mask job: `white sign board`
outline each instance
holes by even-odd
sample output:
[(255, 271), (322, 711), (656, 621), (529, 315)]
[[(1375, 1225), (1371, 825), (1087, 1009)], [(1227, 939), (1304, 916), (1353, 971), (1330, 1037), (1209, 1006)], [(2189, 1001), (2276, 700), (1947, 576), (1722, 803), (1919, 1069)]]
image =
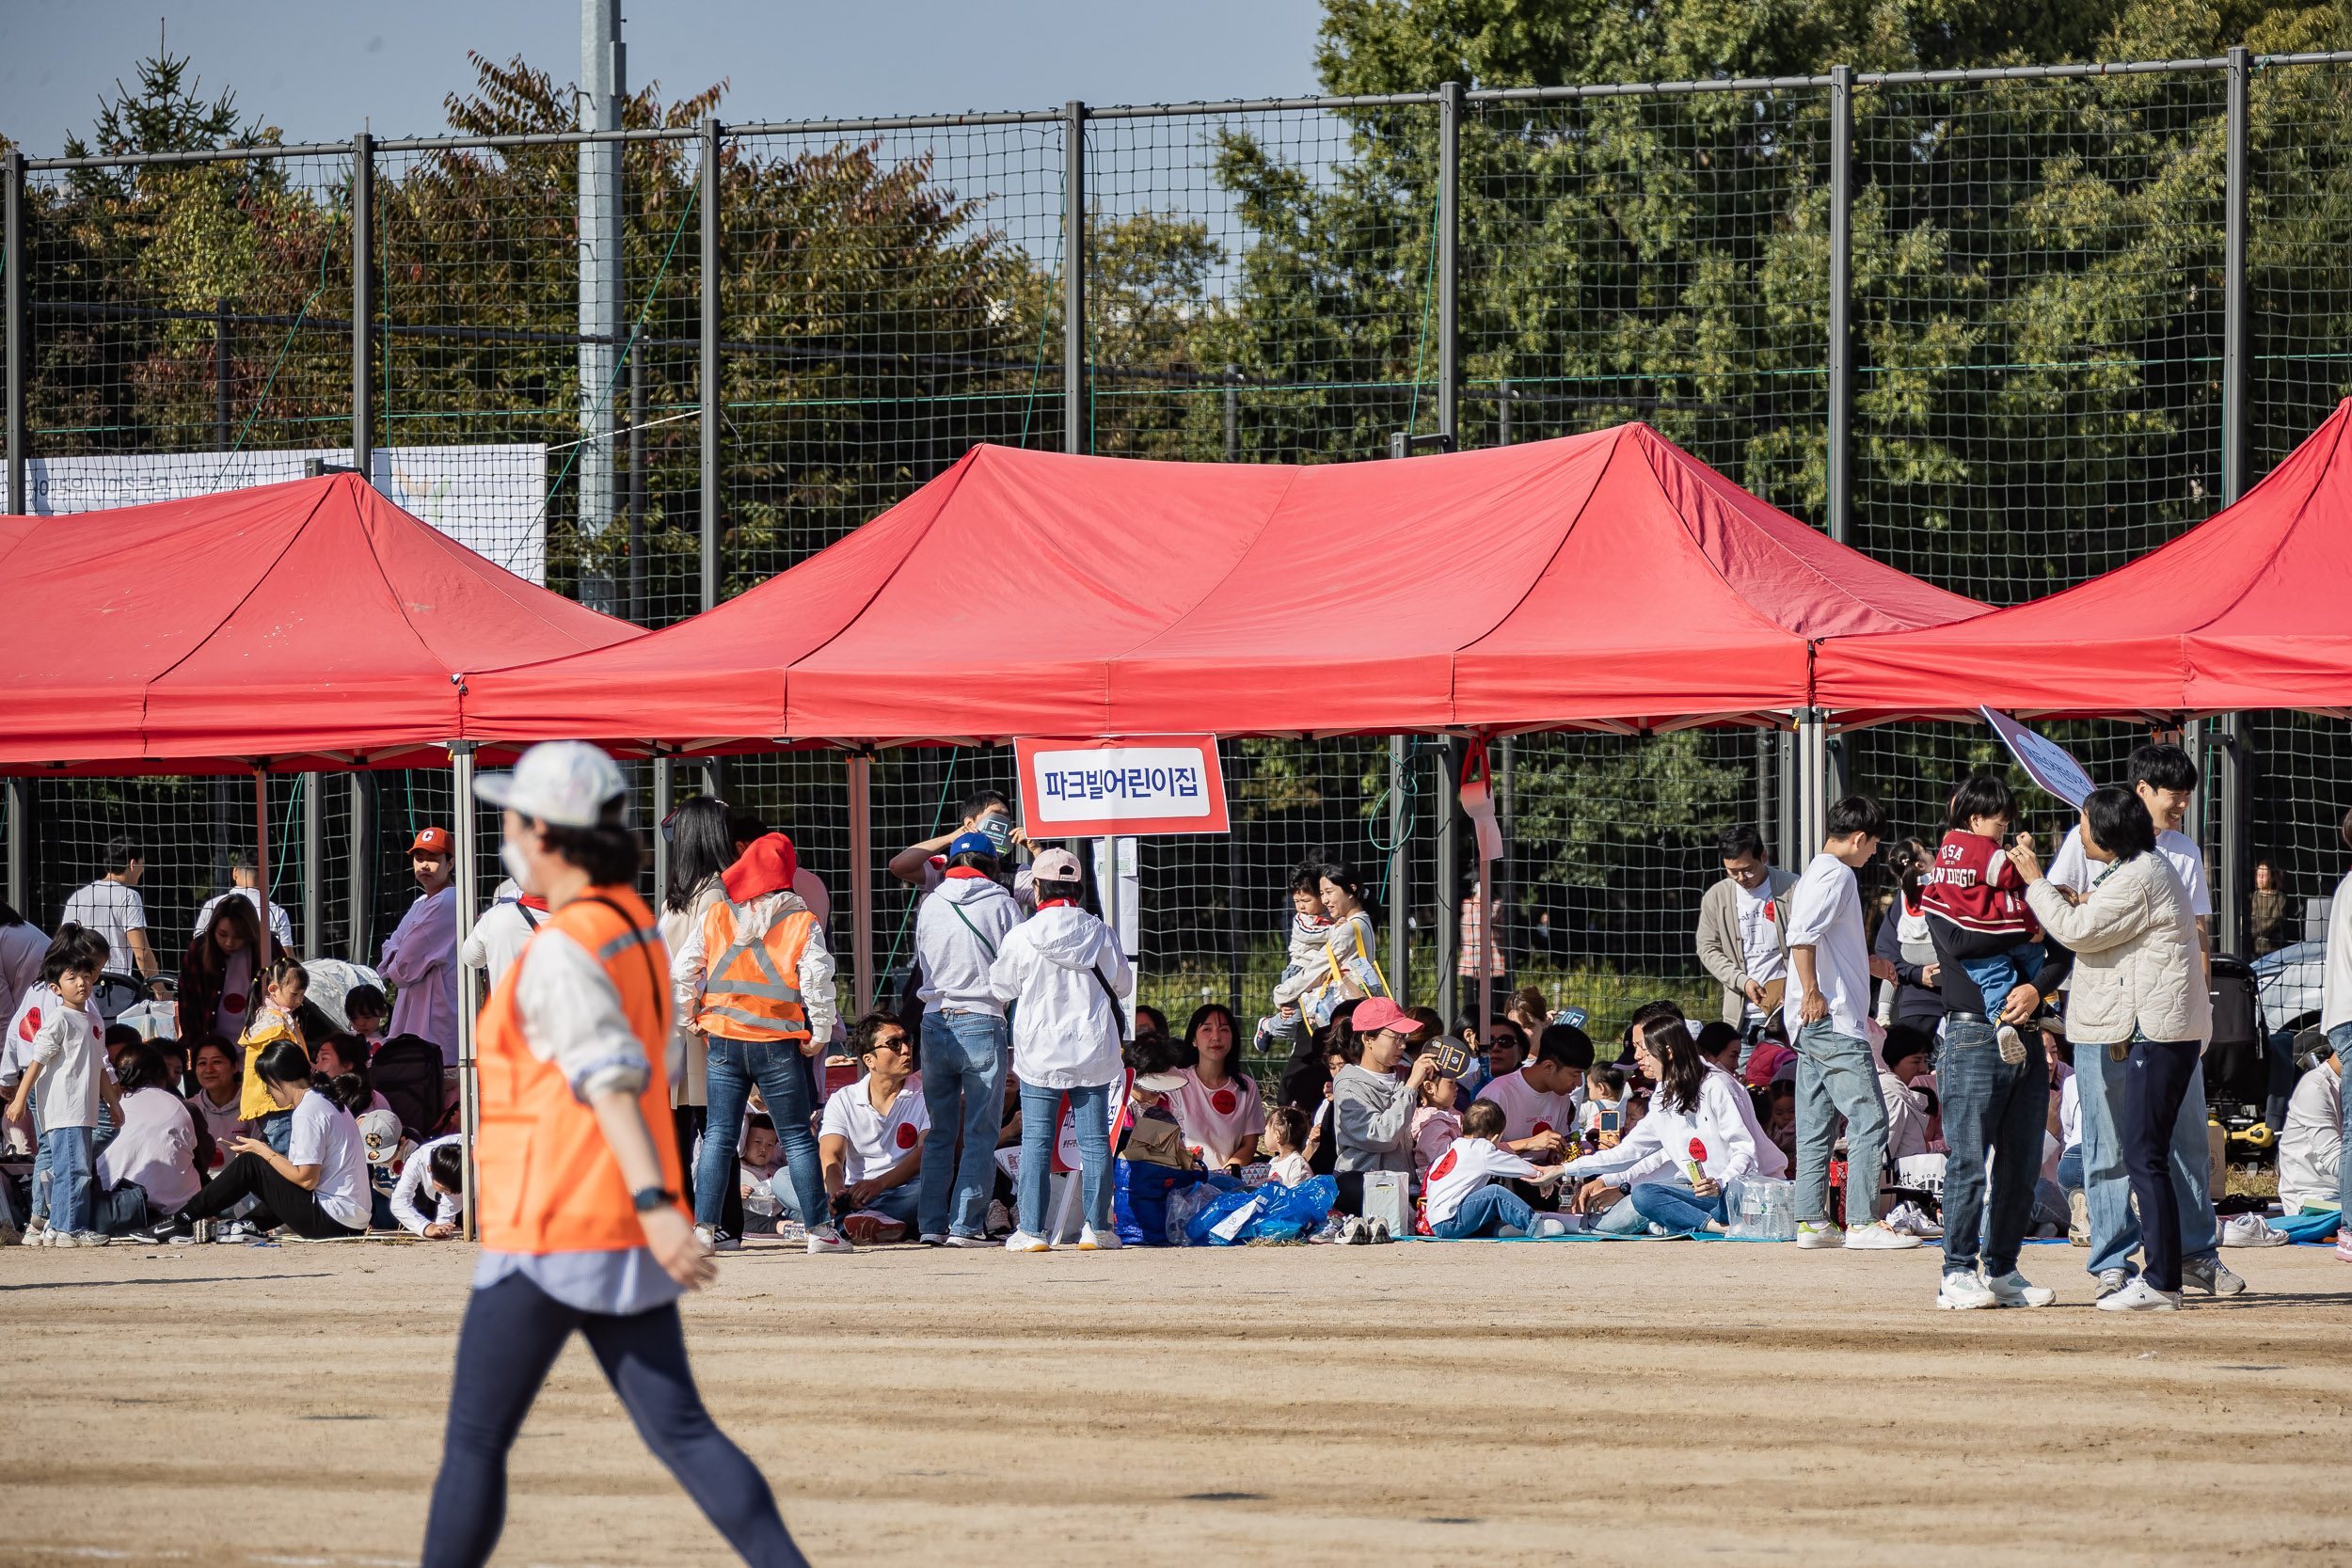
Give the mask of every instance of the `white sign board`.
[(2083, 800), (2097, 785), (2065, 748), (2022, 725), (2004, 714), (1985, 705), (1979, 710), (2034, 783), (2048, 793), (2079, 809)]
[[(380, 494), (451, 538), (536, 585), (545, 586), (546, 550), (547, 449), (540, 443), (377, 449), (373, 454), (371, 482)], [(311, 459), (348, 466), (348, 447), (300, 451), (118, 454), (28, 459), (28, 506), (36, 515), (68, 515), (187, 499), (303, 478)]]
[(1130, 741), (1077, 740), (1023, 737), (1015, 742), (1026, 829), (1036, 837), (1096, 837), (1113, 834), (1221, 833), (1230, 831), (1216, 736), (1139, 736)]

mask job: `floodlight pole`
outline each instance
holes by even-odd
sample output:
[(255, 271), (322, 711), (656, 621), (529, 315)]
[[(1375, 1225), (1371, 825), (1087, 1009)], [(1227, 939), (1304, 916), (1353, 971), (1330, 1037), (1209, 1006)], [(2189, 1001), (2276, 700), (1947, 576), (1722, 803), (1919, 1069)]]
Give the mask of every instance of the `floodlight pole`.
[(714, 117), (705, 119), (702, 132), (700, 333), (698, 355), (701, 436), (699, 479), (701, 540), (699, 609), (714, 609), (720, 598), (721, 438), (723, 418), (721, 383), (721, 288), (722, 284), (721, 221), (721, 122)]
[(25, 227), (24, 210), (25, 164), (22, 150), (11, 149), (0, 157), (0, 183), (5, 183), (5, 236), (4, 285), (6, 354), (5, 426), (7, 474), (7, 511), (10, 515), (26, 514), (27, 436), (25, 411), (25, 380), (29, 352), (24, 277)]
[(1843, 544), (1848, 540), (1851, 504), (1851, 397), (1852, 367), (1851, 336), (1851, 244), (1852, 68), (1841, 64), (1831, 69), (1830, 213), (1827, 352), (1827, 523), (1830, 539)]
[(1456, 81), (1442, 83), (1439, 89), (1439, 199), (1437, 268), (1438, 353), (1438, 435), (1454, 439), (1458, 451), (1458, 326), (1459, 135), (1464, 101), (1464, 84)]
[(1087, 112), (1084, 102), (1073, 99), (1065, 103), (1064, 265), (1064, 391), (1065, 451), (1083, 454), (1089, 448), (1087, 364), (1087, 239), (1085, 130)]
[[(465, 1170), (463, 1188), (463, 1237), (469, 1241), (479, 1239), (475, 1148), (479, 1126), (480, 1109), (475, 1025), (477, 1006), (476, 971), (461, 959), (457, 966), (459, 1096)], [(471, 936), (475, 920), (477, 834), (478, 813), (473, 795), (475, 742), (458, 739), (451, 743), (454, 816), (453, 877), (457, 947), (461, 950)]]

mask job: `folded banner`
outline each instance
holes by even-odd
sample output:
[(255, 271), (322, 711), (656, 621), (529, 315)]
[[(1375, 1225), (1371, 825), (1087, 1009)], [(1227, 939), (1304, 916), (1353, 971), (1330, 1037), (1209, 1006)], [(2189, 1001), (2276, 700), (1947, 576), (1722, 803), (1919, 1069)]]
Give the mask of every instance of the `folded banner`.
[(1115, 740), (1021, 738), (1016, 743), (1025, 827), (1036, 838), (1107, 837), (1119, 835), (1225, 833), (1231, 826), (1215, 736), (1131, 736)]
[(1467, 749), (1461, 774), (1459, 793), (1463, 809), (1475, 825), (1478, 848), (1482, 859), (1489, 862), (1504, 858), (1504, 847), (1492, 797), (1487, 749), (1485, 740), (1472, 741)]
[(1986, 705), (1979, 709), (2034, 783), (2046, 792), (2078, 808), (2086, 798), (2097, 785), (2065, 748), (2017, 722), (2007, 715)]

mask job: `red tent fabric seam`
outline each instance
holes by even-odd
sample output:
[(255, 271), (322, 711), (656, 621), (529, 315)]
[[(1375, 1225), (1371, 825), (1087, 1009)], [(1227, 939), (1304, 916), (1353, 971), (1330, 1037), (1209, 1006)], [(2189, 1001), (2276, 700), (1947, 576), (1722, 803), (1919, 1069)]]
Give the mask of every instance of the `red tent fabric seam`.
[[(1139, 641), (1131, 643), (1124, 651), (1105, 660), (1106, 667), (1135, 656), (1136, 652), (1180, 628), (1242, 570), (1250, 552), (1262, 540), (1289, 499), (1305, 466), (1293, 466), (1281, 490), (1264, 511), (1248, 541), (1237, 553), (1233, 564), (1214, 582), (1206, 585), (1189, 608), (1164, 625), (1152, 629)], [(1109, 693), (1105, 691), (1106, 710)]]

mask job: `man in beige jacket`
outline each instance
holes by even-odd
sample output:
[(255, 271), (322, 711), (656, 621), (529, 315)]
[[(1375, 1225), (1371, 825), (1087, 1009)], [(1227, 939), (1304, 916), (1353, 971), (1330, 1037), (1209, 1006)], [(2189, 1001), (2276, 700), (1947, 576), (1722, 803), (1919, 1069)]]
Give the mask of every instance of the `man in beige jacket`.
[(1788, 891), (1798, 880), (1794, 875), (1769, 865), (1761, 836), (1754, 827), (1741, 825), (1724, 830), (1718, 844), (1725, 875), (1703, 895), (1695, 935), (1696, 953), (1703, 965), (1724, 987), (1722, 1020), (1742, 1031), (1741, 1069), (1756, 1040), (1778, 1005), (1788, 974), (1786, 945)]

